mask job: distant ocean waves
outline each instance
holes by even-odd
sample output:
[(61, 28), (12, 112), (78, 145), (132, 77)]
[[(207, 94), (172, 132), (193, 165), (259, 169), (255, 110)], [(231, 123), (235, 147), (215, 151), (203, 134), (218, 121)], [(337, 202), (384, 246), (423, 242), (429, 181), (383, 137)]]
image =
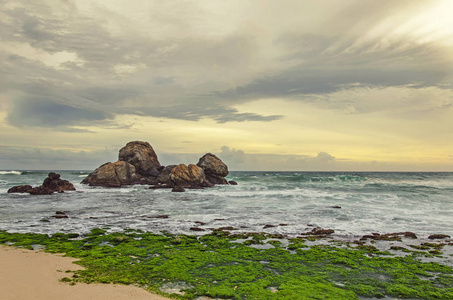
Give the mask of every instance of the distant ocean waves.
[[(49, 171), (0, 170), (0, 229), (12, 231), (49, 233), (62, 231), (71, 232), (85, 232), (95, 227), (105, 227), (112, 231), (120, 231), (127, 228), (134, 228), (153, 232), (168, 231), (174, 233), (203, 234), (214, 228), (229, 226), (241, 232), (261, 231), (295, 236), (318, 227), (333, 229), (337, 235), (360, 235), (375, 232), (384, 233), (410, 231), (422, 236), (437, 233), (453, 235), (453, 173), (383, 173), (297, 172), (231, 172), (227, 179), (238, 181), (238, 186), (222, 186), (201, 190), (189, 190), (185, 193), (172, 193), (168, 190), (151, 190), (146, 186), (137, 185), (114, 189), (87, 186), (79, 183), (89, 171), (59, 171), (61, 177), (73, 183), (78, 191), (46, 196), (33, 196), (26, 194), (6, 194), (9, 188), (18, 184), (40, 185)], [(52, 217), (56, 211), (64, 211), (69, 218), (57, 219)], [(200, 230), (195, 232), (190, 229), (196, 226)], [(167, 216), (162, 219), (155, 216)]]

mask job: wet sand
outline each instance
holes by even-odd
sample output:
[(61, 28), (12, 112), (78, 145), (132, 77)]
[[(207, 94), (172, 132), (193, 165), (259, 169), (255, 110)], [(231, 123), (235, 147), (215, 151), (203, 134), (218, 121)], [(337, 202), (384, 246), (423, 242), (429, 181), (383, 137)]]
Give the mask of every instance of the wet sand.
[(74, 259), (60, 256), (39, 251), (34, 251), (4, 246), (0, 246), (0, 299), (11, 300), (30, 300), (28, 299), (41, 300), (57, 299), (66, 300), (84, 300), (88, 299), (107, 300), (162, 300), (169, 299), (151, 293), (139, 288), (131, 286), (107, 284), (86, 284), (78, 283), (72, 286), (67, 283), (59, 282), (62, 277), (71, 277), (71, 273), (65, 273), (65, 271), (82, 269), (82, 267), (73, 263)]

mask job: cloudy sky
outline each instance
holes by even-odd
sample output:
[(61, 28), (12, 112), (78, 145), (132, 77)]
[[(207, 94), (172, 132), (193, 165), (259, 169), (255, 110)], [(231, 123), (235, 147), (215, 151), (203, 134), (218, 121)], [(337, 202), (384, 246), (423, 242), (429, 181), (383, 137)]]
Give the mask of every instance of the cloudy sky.
[(453, 171), (453, 1), (449, 0), (309, 0), (235, 0), (223, 1), (79, 0), (19, 1), (0, 0), (0, 169), (93, 169), (105, 162), (117, 160), (118, 150), (130, 140), (143, 140), (152, 143), (162, 164), (195, 163), (204, 152), (216, 153), (234, 170), (432, 171)]

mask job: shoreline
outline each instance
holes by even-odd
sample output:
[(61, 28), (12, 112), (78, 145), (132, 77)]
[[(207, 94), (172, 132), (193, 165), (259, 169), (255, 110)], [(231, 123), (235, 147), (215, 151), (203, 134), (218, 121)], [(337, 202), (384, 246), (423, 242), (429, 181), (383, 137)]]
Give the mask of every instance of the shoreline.
[[(64, 253), (68, 256), (81, 259), (79, 264), (87, 268), (72, 272), (60, 274), (58, 278), (66, 277), (63, 283), (55, 279), (54, 283), (65, 285), (68, 290), (78, 286), (94, 286), (99, 284), (103, 288), (113, 287), (117, 291), (127, 286), (114, 287), (111, 283), (145, 286), (150, 290), (180, 299), (240, 298), (245, 299), (316, 299), (327, 296), (333, 299), (370, 299), (388, 297), (419, 299), (450, 299), (453, 295), (453, 241), (450, 237), (428, 240), (411, 237), (408, 232), (382, 235), (369, 235), (355, 241), (339, 241), (328, 234), (308, 235), (288, 239), (284, 237), (262, 233), (236, 234), (219, 229), (205, 236), (161, 234), (132, 230), (121, 233), (108, 233), (104, 230), (97, 228), (85, 235), (57, 233), (53, 235), (0, 232), (0, 243), (31, 249), (43, 246), (50, 253)], [(17, 249), (30, 255), (47, 254), (40, 251), (30, 252)], [(72, 265), (66, 270), (74, 270), (73, 258), (55, 257), (69, 260)], [(165, 298), (148, 298), (155, 295), (147, 293), (148, 299), (169, 299)], [(25, 273), (38, 273), (29, 271), (25, 263)], [(121, 299), (143, 299), (129, 296)], [(105, 300), (118, 299), (108, 296)], [(84, 298), (61, 298), (75, 300)], [(29, 299), (29, 297), (10, 299)]]
[(0, 245), (0, 289), (2, 298), (12, 300), (23, 300), (27, 299), (44, 300), (52, 299), (75, 300), (95, 299), (100, 300), (161, 300), (170, 299), (147, 291), (141, 288), (129, 285), (99, 284), (92, 284), (78, 283), (73, 285), (59, 280), (70, 275), (66, 271), (84, 270), (84, 268), (74, 263), (77, 259), (62, 256), (41, 251), (29, 250), (12, 246)]

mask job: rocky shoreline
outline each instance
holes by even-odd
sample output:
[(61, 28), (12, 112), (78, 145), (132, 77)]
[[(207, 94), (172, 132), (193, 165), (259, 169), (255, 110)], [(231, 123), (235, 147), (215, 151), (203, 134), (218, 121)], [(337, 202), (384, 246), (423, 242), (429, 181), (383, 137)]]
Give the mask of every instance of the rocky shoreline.
[(121, 232), (107, 233), (104, 229), (95, 228), (83, 235), (69, 233), (56, 233), (52, 235), (11, 233), (0, 231), (0, 243), (30, 249), (38, 245), (50, 252), (61, 253), (80, 259), (80, 263), (89, 270), (69, 274), (63, 281), (73, 284), (93, 282), (131, 284), (139, 285), (151, 290), (171, 294), (179, 299), (233, 299), (293, 299), (296, 294), (298, 299), (369, 299), (391, 297), (418, 299), (451, 299), (453, 292), (450, 285), (453, 281), (452, 255), (453, 241), (448, 238), (433, 237), (429, 243), (405, 233), (372, 234), (375, 238), (364, 237), (354, 240), (342, 240), (330, 230), (318, 228), (294, 238), (264, 233), (232, 233), (225, 228), (219, 228), (203, 236), (165, 233), (157, 234), (132, 229)]

